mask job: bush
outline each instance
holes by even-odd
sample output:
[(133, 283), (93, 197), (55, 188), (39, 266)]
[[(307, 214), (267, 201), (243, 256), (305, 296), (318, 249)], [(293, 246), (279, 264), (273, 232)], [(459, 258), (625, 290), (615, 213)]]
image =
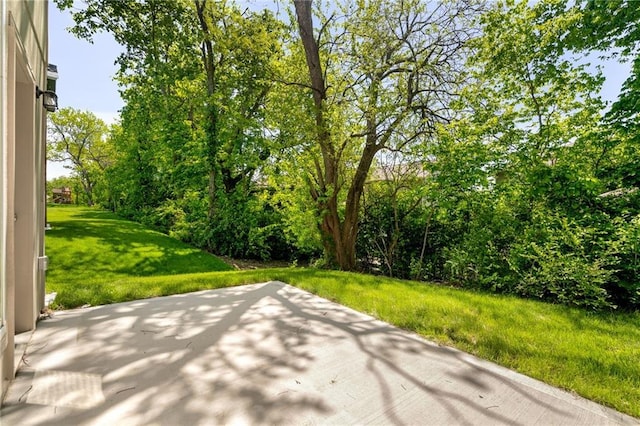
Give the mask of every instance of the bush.
[(369, 186), (363, 204), (363, 214), (359, 224), (356, 251), (360, 266), (366, 272), (402, 278), (410, 278), (422, 280), (437, 280), (442, 279), (444, 264), (442, 252), (443, 248), (454, 240), (451, 227), (447, 228), (437, 220), (438, 207), (427, 201), (420, 186), (399, 190), (391, 185), (380, 184)]
[(266, 260), (274, 259), (281, 260), (289, 260), (295, 257), (296, 250), (286, 239), (283, 228), (283, 221), (280, 213), (276, 211), (257, 194), (251, 194), (246, 198), (241, 194), (236, 193), (219, 196), (215, 217), (206, 224), (205, 244), (207, 249), (215, 253), (232, 257)]
[(460, 242), (445, 249), (445, 278), (466, 287), (513, 294), (552, 302), (598, 310), (614, 307), (617, 301), (609, 294), (608, 289), (614, 279), (614, 272), (611, 267), (612, 259), (601, 249), (609, 244), (606, 231), (589, 225), (587, 220), (580, 224), (566, 217), (564, 213), (550, 210), (544, 204), (530, 205), (528, 212), (526, 203), (507, 197), (494, 200), (487, 198), (484, 203), (476, 204)]
[(613, 280), (608, 286), (609, 291), (615, 303), (624, 307), (636, 309), (640, 309), (640, 215), (637, 215), (628, 221), (618, 217), (614, 222), (615, 228), (615, 236), (609, 247), (608, 255), (611, 257), (614, 270)]
[(510, 293), (514, 292), (516, 281), (510, 262), (510, 255), (514, 242), (521, 238), (526, 221), (523, 216), (528, 215), (519, 203), (511, 201), (510, 194), (497, 193), (493, 198), (488, 194), (472, 203), (468, 204), (468, 214), (465, 223), (459, 226), (460, 232), (459, 242), (450, 244), (444, 252), (445, 260), (445, 279), (457, 282), (468, 288), (478, 288), (491, 291)]
[(520, 279), (515, 292), (523, 297), (538, 298), (551, 302), (582, 307), (594, 310), (600, 310), (612, 307), (609, 296), (604, 287), (610, 280), (612, 273), (603, 267), (603, 263), (599, 258), (591, 262), (583, 253), (563, 252), (553, 240), (540, 245), (533, 242), (530, 246), (528, 257), (532, 264), (530, 268), (520, 272)]

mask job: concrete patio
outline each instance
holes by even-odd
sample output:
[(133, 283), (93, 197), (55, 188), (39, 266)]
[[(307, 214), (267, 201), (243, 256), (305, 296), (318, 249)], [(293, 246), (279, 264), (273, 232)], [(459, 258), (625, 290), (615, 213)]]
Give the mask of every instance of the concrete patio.
[(0, 418), (1, 425), (140, 425), (305, 424), (462, 424), (567, 425), (638, 424), (638, 420), (456, 350), (436, 345), (370, 317), (282, 283), (268, 283), (208, 291), (56, 313), (53, 318), (40, 322), (30, 341), (18, 377), (9, 390)]

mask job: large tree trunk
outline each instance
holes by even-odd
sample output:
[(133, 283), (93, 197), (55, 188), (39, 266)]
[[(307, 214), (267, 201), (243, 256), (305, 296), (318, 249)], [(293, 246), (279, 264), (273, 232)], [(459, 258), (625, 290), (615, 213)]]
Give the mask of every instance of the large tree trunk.
[(346, 200), (344, 221), (342, 225), (342, 243), (344, 263), (339, 265), (342, 269), (353, 270), (356, 268), (356, 243), (359, 226), (360, 204), (367, 176), (375, 155), (379, 150), (378, 145), (367, 143), (365, 147), (349, 189)]
[[(209, 168), (208, 191), (209, 200), (208, 213), (209, 219), (214, 219), (216, 212), (216, 195), (217, 167), (218, 133), (218, 117), (216, 105), (211, 104), (207, 110), (207, 124), (206, 128), (207, 142), (207, 163)], [(204, 38), (201, 48), (202, 59), (206, 74), (207, 82), (207, 93), (209, 98), (209, 102), (213, 103), (213, 96), (216, 90), (216, 83), (215, 79), (216, 67), (214, 57), (214, 50), (209, 25), (205, 16), (205, 12), (207, 5), (207, 0), (195, 0), (196, 12)]]
[(311, 196), (317, 204), (318, 211), (322, 215), (320, 227), (326, 260), (345, 270), (351, 270), (355, 268), (355, 250), (344, 246), (342, 226), (338, 212), (338, 206), (336, 190), (339, 176), (336, 157), (329, 130), (324, 115), (327, 88), (325, 82), (319, 55), (319, 49), (313, 34), (312, 11), (312, 2), (308, 0), (295, 0), (294, 2), (301, 40), (303, 45), (310, 78), (315, 109), (316, 138), (322, 155), (322, 164), (316, 163), (317, 185), (311, 189)]
[(349, 188), (346, 202), (344, 220), (340, 220), (338, 209), (337, 190), (339, 182), (339, 162), (325, 118), (325, 105), (327, 88), (321, 64), (318, 44), (313, 35), (312, 10), (312, 2), (308, 0), (296, 0), (294, 2), (301, 40), (303, 44), (310, 77), (315, 109), (316, 136), (323, 160), (322, 164), (316, 164), (318, 188), (312, 189), (312, 196), (318, 205), (318, 210), (322, 215), (320, 227), (326, 259), (343, 270), (355, 270), (357, 266), (356, 251), (356, 243), (361, 200), (367, 175), (375, 155), (381, 149), (375, 142), (375, 128), (368, 138), (354, 177)]
[(87, 171), (83, 171), (80, 175), (81, 176), (80, 180), (84, 191), (87, 198), (87, 205), (91, 207), (94, 205), (93, 198), (93, 183), (90, 178)]

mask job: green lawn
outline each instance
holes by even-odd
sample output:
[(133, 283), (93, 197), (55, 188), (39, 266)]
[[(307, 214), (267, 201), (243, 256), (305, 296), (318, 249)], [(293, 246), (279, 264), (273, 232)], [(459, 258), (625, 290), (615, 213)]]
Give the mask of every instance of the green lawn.
[(161, 233), (150, 230), (136, 223), (122, 220), (110, 213), (93, 209), (70, 206), (48, 206), (47, 218), (53, 229), (46, 231), (46, 250), (50, 260), (47, 276), (47, 291), (59, 293), (56, 302), (59, 307), (76, 307), (88, 303), (93, 305), (120, 301), (117, 295), (96, 291), (125, 278), (231, 270), (231, 267), (216, 257), (171, 238)]
[(593, 314), (581, 310), (504, 296), (477, 293), (436, 285), (349, 273), (301, 268), (287, 268), (244, 271), (210, 272), (230, 268), (216, 258), (185, 246), (169, 238), (103, 212), (69, 207), (49, 208), (49, 221), (55, 229), (47, 232), (47, 252), (51, 259), (47, 282), (48, 291), (57, 291), (59, 306), (72, 307), (86, 303), (100, 304), (273, 280), (281, 280), (417, 333), (437, 342), (453, 346), (640, 418), (640, 313)]

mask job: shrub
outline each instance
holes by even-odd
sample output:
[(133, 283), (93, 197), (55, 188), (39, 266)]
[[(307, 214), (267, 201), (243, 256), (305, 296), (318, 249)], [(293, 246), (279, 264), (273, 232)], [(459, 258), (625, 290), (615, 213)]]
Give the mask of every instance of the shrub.
[(622, 306), (636, 309), (640, 308), (640, 215), (637, 215), (628, 221), (618, 217), (614, 222), (615, 226), (615, 237), (609, 246), (608, 255), (611, 257), (614, 268), (614, 278), (608, 287), (614, 301), (618, 304)]

